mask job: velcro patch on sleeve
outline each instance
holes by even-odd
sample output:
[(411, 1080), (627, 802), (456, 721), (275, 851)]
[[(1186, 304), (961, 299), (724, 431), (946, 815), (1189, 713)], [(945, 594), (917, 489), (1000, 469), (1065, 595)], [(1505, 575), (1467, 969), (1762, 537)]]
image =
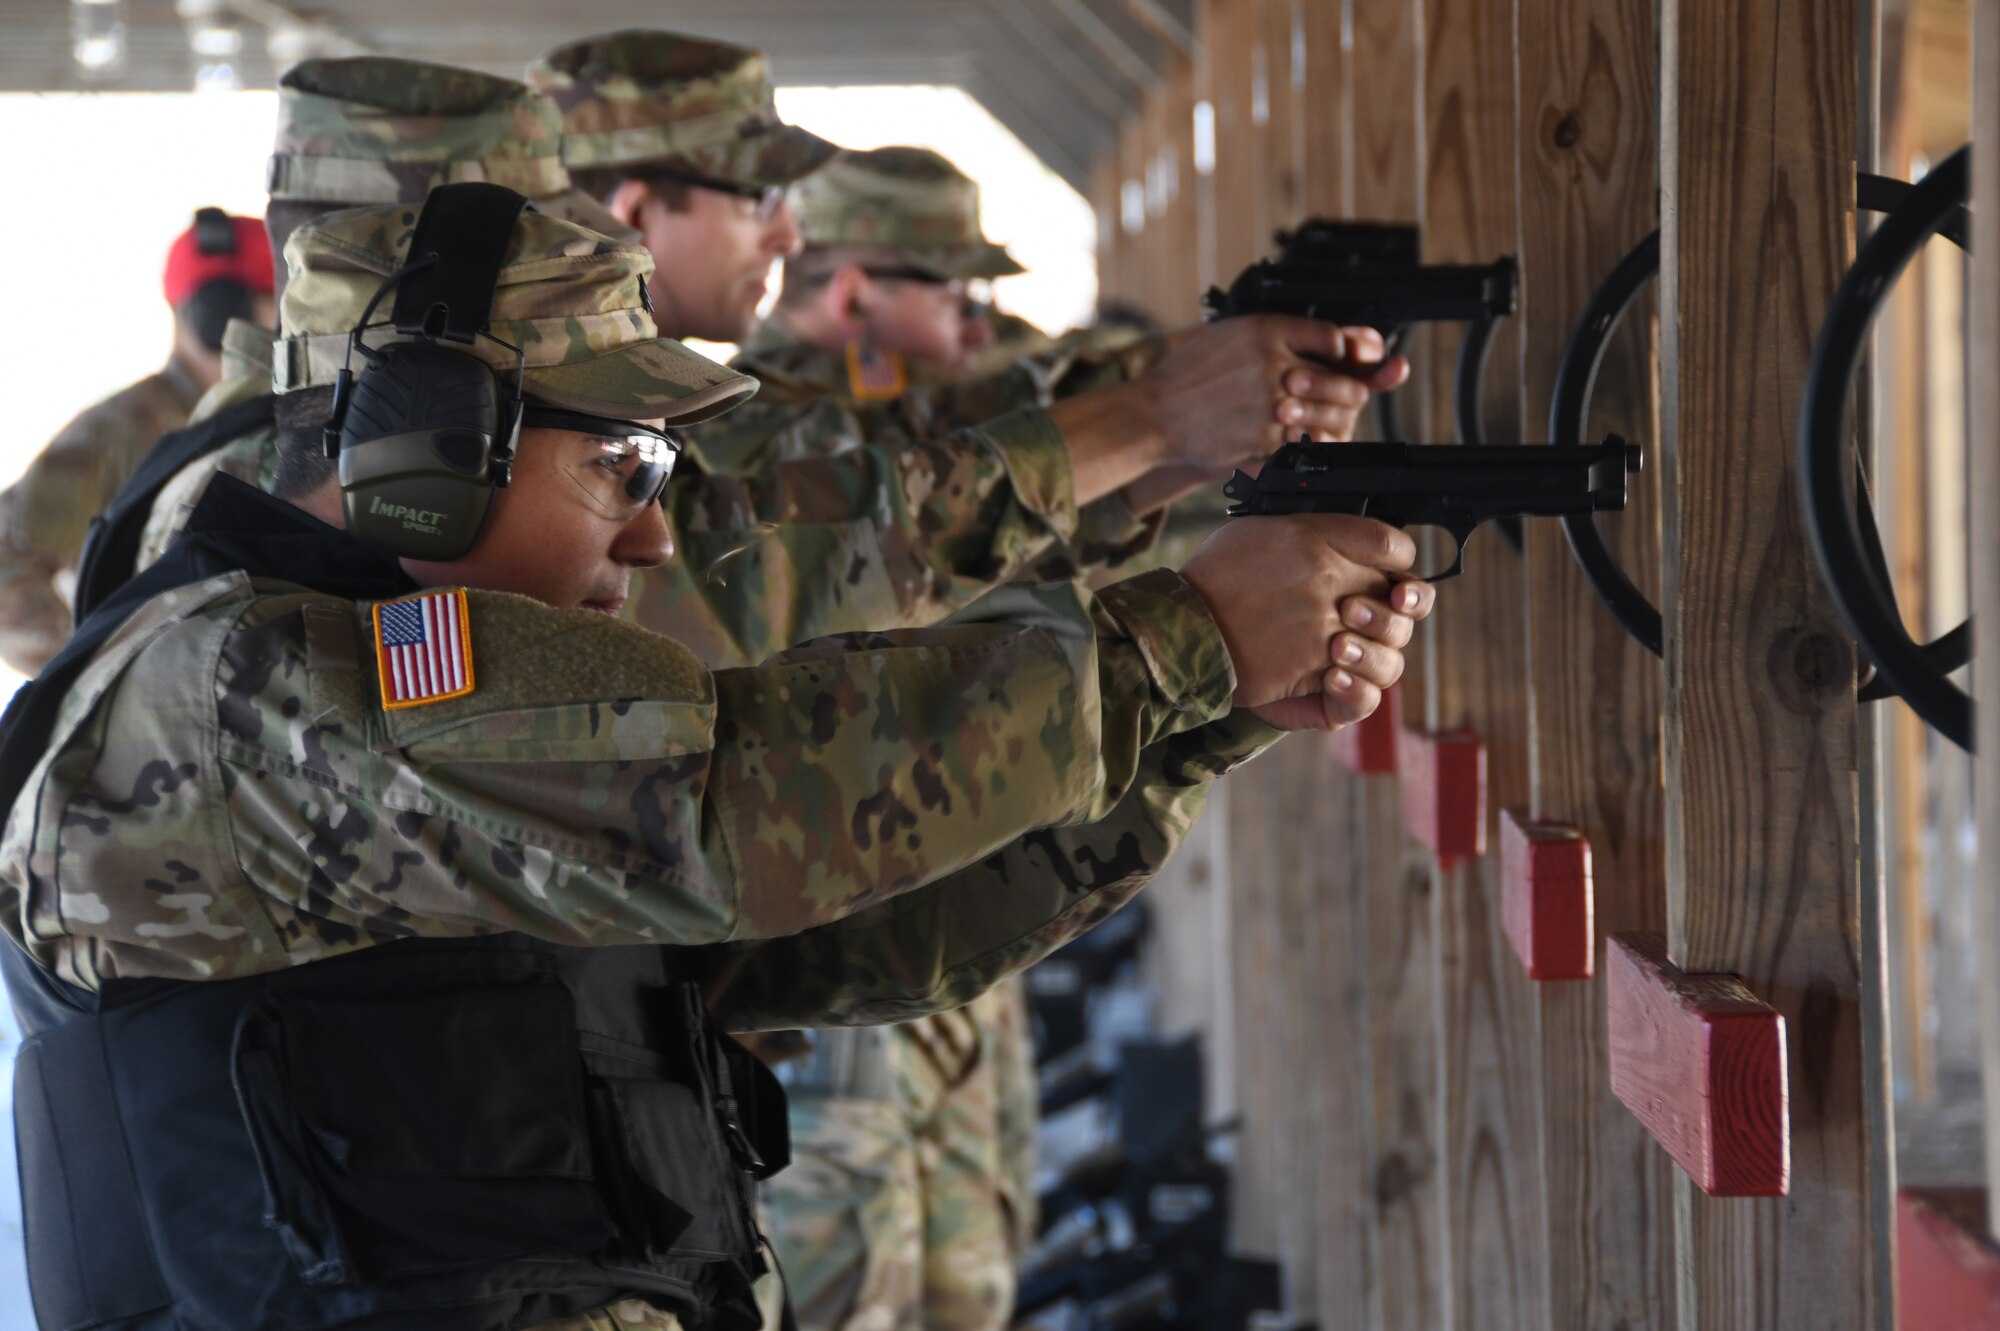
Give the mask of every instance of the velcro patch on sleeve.
[(385, 710), (399, 710), (472, 694), (475, 686), (468, 599), (463, 588), (424, 593), (373, 605), (372, 609), (381, 700)]

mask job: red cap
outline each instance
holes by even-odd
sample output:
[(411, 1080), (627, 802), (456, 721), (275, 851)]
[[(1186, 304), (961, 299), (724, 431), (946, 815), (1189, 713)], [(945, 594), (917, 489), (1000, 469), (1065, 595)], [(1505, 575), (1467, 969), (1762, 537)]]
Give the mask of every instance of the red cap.
[(196, 221), (171, 244), (164, 273), (164, 294), (169, 304), (178, 307), (206, 283), (220, 279), (234, 280), (254, 292), (269, 294), (274, 292), (274, 275), (268, 238), (261, 219), (230, 216), (215, 209), (203, 209), (196, 213)]

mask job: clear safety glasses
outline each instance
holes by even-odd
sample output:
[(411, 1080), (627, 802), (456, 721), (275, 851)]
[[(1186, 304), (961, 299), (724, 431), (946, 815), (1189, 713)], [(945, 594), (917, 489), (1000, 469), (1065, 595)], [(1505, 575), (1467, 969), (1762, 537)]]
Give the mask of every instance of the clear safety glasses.
[(682, 444), (670, 434), (638, 423), (531, 405), (523, 411), (522, 424), (526, 427), (551, 428), (587, 437), (565, 445), (562, 469), (592, 507), (605, 517), (622, 523), (631, 521), (659, 499), (672, 474)]

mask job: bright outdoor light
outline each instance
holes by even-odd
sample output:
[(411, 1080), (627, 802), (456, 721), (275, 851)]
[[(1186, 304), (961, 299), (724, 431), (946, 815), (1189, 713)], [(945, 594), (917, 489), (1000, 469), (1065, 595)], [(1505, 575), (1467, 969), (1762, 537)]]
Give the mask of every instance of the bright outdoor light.
[(1197, 174), (1203, 176), (1211, 175), (1215, 168), (1215, 153), (1216, 149), (1214, 109), (1212, 103), (1205, 100), (1196, 103), (1193, 109), (1193, 165)]
[(107, 79), (115, 77), (124, 70), (127, 45), (126, 40), (125, 5), (122, 0), (72, 0), (71, 13), (72, 56), (80, 71), (89, 79)]

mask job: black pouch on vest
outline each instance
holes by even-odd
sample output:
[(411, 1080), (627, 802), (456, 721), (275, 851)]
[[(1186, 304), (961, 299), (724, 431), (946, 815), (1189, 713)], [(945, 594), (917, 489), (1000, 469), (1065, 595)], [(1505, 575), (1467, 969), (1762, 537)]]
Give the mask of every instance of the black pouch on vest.
[(277, 1230), (308, 1285), (341, 1286), (487, 1265), (530, 1256), (588, 1252), (609, 1241), (613, 1229), (595, 1182), (571, 994), (550, 974), (485, 985), (468, 975), (445, 987), (356, 998), (275, 992), (246, 1014), (236, 1033), (233, 1077), (266, 1189), (266, 1224)]
[(747, 1183), (714, 1169), (714, 1160), (737, 1158), (726, 1130), (726, 1110), (719, 1114), (710, 1041), (698, 985), (677, 982), (659, 991), (656, 1030), (672, 1034), (654, 1048), (587, 1034), (583, 1038), (591, 1115), (604, 1160), (601, 1172), (620, 1236), (600, 1258), (609, 1269), (646, 1269), (665, 1259), (730, 1259), (756, 1250), (756, 1237), (747, 1230)]

